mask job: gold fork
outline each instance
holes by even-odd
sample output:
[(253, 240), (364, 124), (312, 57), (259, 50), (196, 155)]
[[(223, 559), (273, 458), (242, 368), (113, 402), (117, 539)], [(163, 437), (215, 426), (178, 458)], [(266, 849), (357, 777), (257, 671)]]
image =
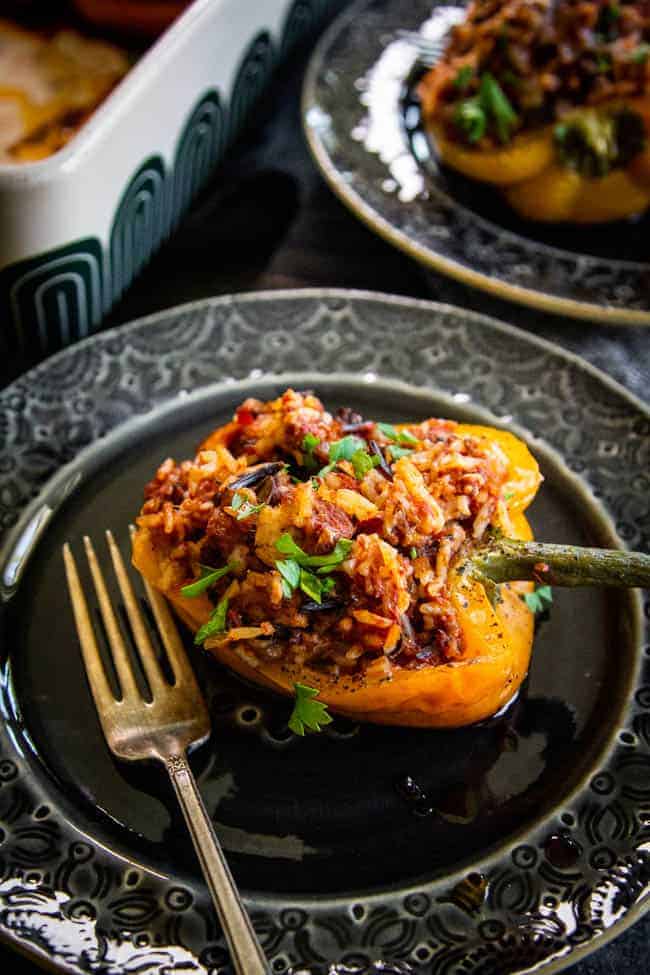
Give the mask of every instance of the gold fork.
[(106, 535), (115, 574), (128, 616), (141, 663), (151, 691), (152, 701), (146, 701), (140, 693), (130, 657), (91, 540), (84, 536), (85, 549), (121, 692), (119, 699), (113, 693), (101, 658), (75, 561), (68, 542), (63, 549), (67, 580), (86, 672), (106, 741), (114, 754), (124, 760), (158, 759), (165, 765), (184, 815), (228, 945), (237, 975), (269, 975), (268, 966), (234, 882), (186, 759), (186, 751), (191, 745), (205, 742), (210, 732), (209, 715), (166, 601), (144, 581), (146, 592), (174, 677), (173, 685), (166, 680), (150, 638), (120, 552), (111, 533), (107, 530)]

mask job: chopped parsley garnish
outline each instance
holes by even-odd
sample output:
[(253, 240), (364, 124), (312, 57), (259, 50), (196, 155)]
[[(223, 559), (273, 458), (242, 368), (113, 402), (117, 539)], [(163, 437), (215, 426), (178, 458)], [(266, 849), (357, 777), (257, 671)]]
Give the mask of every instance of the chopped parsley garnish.
[(226, 626), (226, 617), (229, 601), (227, 597), (223, 597), (216, 606), (207, 622), (201, 626), (195, 635), (194, 642), (197, 645), (202, 645), (207, 638), (219, 633), (225, 632)]
[(400, 444), (407, 444), (416, 445), (419, 443), (418, 438), (407, 430), (402, 430), (398, 431), (393, 425), (386, 423), (377, 423), (376, 425), (385, 437)]
[(299, 584), (302, 591), (317, 603), (320, 604), (322, 600), (323, 585), (321, 580), (311, 572), (303, 568), (300, 571), (300, 580)]
[(217, 569), (213, 569), (205, 566), (201, 566), (201, 570), (202, 574), (198, 580), (181, 588), (180, 594), (187, 598), (193, 598), (202, 594), (217, 581), (226, 575), (235, 567), (234, 563), (230, 563), (225, 566)]
[(276, 562), (276, 566), (282, 577), (282, 590), (285, 598), (290, 598), (295, 590), (299, 588), (310, 598), (320, 605), (322, 599), (322, 595), (331, 591), (335, 583), (331, 578), (321, 579), (311, 571), (300, 566), (296, 559), (287, 559)]
[(359, 450), (363, 450), (366, 446), (366, 442), (362, 439), (353, 435), (348, 435), (339, 440), (330, 444), (329, 453), (329, 458), (330, 462), (336, 462), (340, 460), (344, 460), (351, 461), (354, 454)]
[(299, 565), (307, 567), (317, 567), (321, 570), (329, 571), (346, 559), (352, 547), (352, 541), (348, 539), (339, 539), (331, 553), (320, 555), (308, 555), (297, 545), (289, 533), (284, 533), (276, 542), (276, 547), (278, 551), (293, 558)]
[(307, 554), (295, 542), (290, 534), (285, 532), (278, 539), (275, 544), (278, 551), (293, 558), (306, 558)]
[(351, 463), (357, 480), (362, 480), (368, 472), (381, 463), (381, 458), (373, 456), (368, 453), (366, 441), (353, 435), (348, 435), (343, 438), (330, 444), (329, 453), (329, 459), (330, 463), (319, 471), (318, 476), (323, 477), (332, 470), (340, 460), (345, 460)]
[(409, 553), (411, 559), (415, 559), (418, 557), (418, 553), (416, 548), (415, 547), (411, 547)]
[(508, 98), (498, 82), (490, 73), (486, 72), (482, 76), (478, 95), (458, 103), (454, 115), (454, 121), (469, 143), (477, 143), (485, 134), (490, 122), (500, 142), (506, 143), (510, 140), (513, 130), (519, 119)]
[(390, 444), (387, 449), (390, 451), (392, 461), (395, 461), (405, 456), (407, 456), (413, 453), (413, 449)]
[(294, 683), (295, 699), (293, 710), (288, 723), (289, 728), (297, 735), (305, 736), (305, 729), (316, 732), (321, 731), (323, 726), (331, 723), (333, 719), (327, 711), (327, 705), (314, 699), (319, 695), (319, 689), (315, 689), (299, 683)]
[[(282, 586), (284, 598), (289, 598), (298, 587), (317, 603), (321, 603), (323, 593), (330, 593), (334, 586), (334, 581), (330, 579), (320, 579), (319, 576), (329, 574), (347, 558), (353, 543), (347, 539), (342, 539), (337, 542), (332, 552), (322, 555), (309, 555), (302, 550), (288, 533), (284, 533), (276, 542), (276, 549), (289, 558), (276, 561), (276, 566), (282, 577)], [(315, 568), (318, 574), (308, 571)]]
[(381, 463), (381, 457), (375, 455), (371, 455), (364, 449), (358, 449), (352, 456), (350, 460), (353, 467), (356, 479), (360, 481), (373, 469)]
[(508, 142), (512, 134), (512, 130), (518, 121), (518, 117), (500, 85), (492, 75), (486, 72), (482, 77), (480, 95), (481, 104), (494, 123), (498, 137), (502, 143)]
[(309, 433), (304, 436), (302, 443), (303, 457), (304, 466), (311, 470), (315, 469), (318, 465), (317, 459), (314, 456), (314, 450), (320, 445), (320, 439), (313, 434)]
[(340, 440), (332, 442), (329, 448), (329, 463), (318, 472), (317, 477), (323, 478), (334, 469), (339, 460), (346, 460), (351, 462), (354, 454), (360, 450), (365, 450), (366, 446), (366, 442), (360, 438), (353, 435), (347, 435)]
[(475, 143), (481, 140), (485, 134), (487, 127), (487, 116), (479, 98), (471, 98), (460, 102), (456, 107), (453, 118), (458, 129), (462, 132), (469, 143)]
[(254, 514), (259, 513), (265, 506), (265, 502), (255, 505), (247, 500), (244, 496), (237, 492), (232, 498), (231, 507), (237, 512), (236, 516), (237, 520), (243, 520)]
[(293, 559), (287, 559), (276, 562), (276, 566), (282, 577), (282, 586), (284, 598), (290, 598), (293, 592), (298, 586), (300, 582), (300, 565)]
[(544, 585), (536, 588), (534, 592), (525, 594), (521, 597), (531, 612), (535, 614), (539, 614), (543, 613), (549, 609), (553, 601), (552, 588), (548, 585)]
[(455, 87), (461, 90), (467, 89), (474, 75), (474, 68), (470, 65), (465, 65), (460, 68), (453, 82)]

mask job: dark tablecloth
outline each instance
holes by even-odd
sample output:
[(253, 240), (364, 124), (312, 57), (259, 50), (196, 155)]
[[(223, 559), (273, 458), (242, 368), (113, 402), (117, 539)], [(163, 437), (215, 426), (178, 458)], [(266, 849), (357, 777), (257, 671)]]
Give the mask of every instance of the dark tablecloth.
[[(165, 246), (105, 323), (107, 327), (183, 302), (217, 294), (292, 287), (337, 286), (432, 298), (483, 311), (550, 339), (588, 359), (647, 401), (650, 387), (650, 333), (645, 329), (592, 325), (549, 316), (501, 302), (426, 271), (368, 231), (331, 194), (310, 159), (301, 131), (299, 98), (307, 51), (300, 54), (281, 70), (256, 114), (256, 121), (240, 141), (171, 241)], [(648, 971), (649, 915), (621, 936), (569, 970), (572, 975), (637, 975)], [(0, 946), (0, 971), (5, 975), (36, 975), (37, 967)]]

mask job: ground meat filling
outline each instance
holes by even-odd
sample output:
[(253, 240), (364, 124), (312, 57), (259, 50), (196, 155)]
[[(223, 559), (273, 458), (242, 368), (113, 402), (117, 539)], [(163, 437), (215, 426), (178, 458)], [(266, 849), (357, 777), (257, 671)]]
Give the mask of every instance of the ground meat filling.
[[(596, 107), (619, 99), (625, 101), (646, 97), (650, 91), (650, 3), (624, 0), (510, 0), (476, 0), (468, 5), (466, 18), (452, 30), (444, 55), (423, 80), (420, 88), (427, 115), (446, 125), (448, 137), (465, 142), (464, 130), (458, 125), (457, 106), (477, 96), (486, 72), (498, 81), (514, 112), (510, 134), (559, 120), (578, 107)], [(470, 142), (480, 148), (503, 142), (487, 130), (480, 138), (476, 132)]]
[[(207, 590), (214, 605), (228, 597), (225, 628), (205, 642), (207, 648), (226, 642), (255, 667), (265, 658), (315, 666), (337, 675), (372, 671), (389, 677), (394, 667), (417, 668), (452, 661), (463, 653), (462, 636), (449, 590), (449, 568), (463, 548), (481, 538), (492, 524), (508, 469), (502, 450), (490, 439), (461, 433), (454, 422), (434, 420), (397, 428), (367, 420), (347, 409), (332, 417), (314, 395), (290, 390), (270, 403), (248, 400), (238, 409), (232, 422), (212, 433), (192, 461), (165, 460), (147, 487), (138, 525), (147, 530), (164, 566), (165, 587), (175, 591), (197, 580), (206, 569), (231, 568)], [(286, 539), (300, 554), (290, 573)]]

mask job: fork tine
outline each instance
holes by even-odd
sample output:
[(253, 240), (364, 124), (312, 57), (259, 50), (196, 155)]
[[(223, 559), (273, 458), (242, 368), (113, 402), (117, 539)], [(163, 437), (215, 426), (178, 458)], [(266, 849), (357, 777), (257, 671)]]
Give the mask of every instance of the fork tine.
[(110, 600), (101, 569), (91, 540), (88, 536), (84, 536), (84, 545), (96, 592), (102, 617), (105, 625), (110, 647), (122, 694), (124, 699), (141, 697), (134, 675), (132, 665), (116, 615)]
[(115, 699), (109, 684), (100, 655), (88, 609), (79, 577), (75, 560), (67, 541), (63, 547), (63, 555), (69, 592), (86, 672), (97, 710), (100, 716), (115, 704)]
[(183, 683), (195, 683), (194, 673), (189, 663), (186, 652), (166, 601), (160, 593), (151, 587), (147, 580), (143, 579), (145, 590), (172, 669), (178, 686)]
[(144, 669), (153, 695), (162, 691), (169, 686), (163, 676), (154, 648), (150, 639), (128, 575), (120, 552), (111, 532), (107, 529), (106, 536), (118, 584), (123, 598)]

